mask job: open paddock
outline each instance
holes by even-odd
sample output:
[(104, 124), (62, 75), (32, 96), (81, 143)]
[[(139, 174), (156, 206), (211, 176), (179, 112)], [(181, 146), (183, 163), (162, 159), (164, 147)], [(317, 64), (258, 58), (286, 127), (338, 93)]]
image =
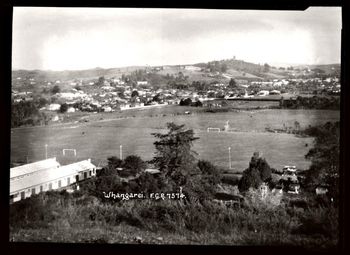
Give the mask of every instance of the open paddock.
[[(335, 111), (300, 110), (270, 110), (251, 112), (247, 111), (211, 114), (212, 113), (200, 113), (192, 115), (177, 115), (152, 118), (142, 116), (124, 119), (105, 121), (93, 121), (86, 123), (77, 123), (58, 126), (52, 126), (12, 129), (11, 138), (11, 162), (27, 161), (31, 162), (45, 158), (45, 144), (48, 144), (48, 157), (57, 156), (58, 160), (62, 163), (91, 158), (95, 164), (105, 161), (108, 156), (119, 156), (119, 146), (123, 144), (123, 156), (134, 154), (139, 155), (146, 160), (150, 160), (154, 155), (154, 138), (150, 133), (159, 132), (166, 132), (165, 128), (166, 122), (174, 122), (178, 124), (185, 124), (187, 128), (194, 129), (195, 133), (200, 139), (195, 142), (193, 149), (198, 153), (197, 158), (208, 160), (219, 166), (227, 168), (229, 163), (228, 147), (231, 147), (232, 171), (243, 171), (248, 165), (252, 154), (259, 150), (273, 168), (279, 169), (285, 165), (295, 165), (302, 169), (308, 168), (310, 162), (303, 157), (312, 146), (313, 138), (301, 138), (288, 134), (279, 134), (263, 132), (267, 125), (273, 128), (280, 128), (285, 123), (292, 126), (298, 120), (302, 127), (310, 125), (316, 125), (331, 121), (339, 120), (339, 112)], [(235, 132), (207, 132), (207, 126), (222, 127), (229, 119), (230, 127)], [(70, 155), (62, 156), (62, 149), (77, 149), (77, 156)]]

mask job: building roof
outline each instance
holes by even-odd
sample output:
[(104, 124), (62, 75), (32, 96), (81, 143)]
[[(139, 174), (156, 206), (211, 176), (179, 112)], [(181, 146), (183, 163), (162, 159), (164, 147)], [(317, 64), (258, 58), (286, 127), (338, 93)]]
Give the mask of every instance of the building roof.
[(54, 168), (60, 167), (59, 161), (58, 163), (55, 156), (54, 158), (51, 158), (27, 164), (16, 167), (10, 169), (10, 180), (21, 176), (31, 174), (38, 171)]
[(156, 169), (145, 169), (145, 172), (152, 174), (155, 174), (160, 173), (160, 170)]
[(59, 179), (68, 176), (77, 174), (82, 171), (88, 170), (97, 167), (90, 162), (90, 159), (78, 162), (71, 164), (56, 168), (52, 168), (36, 172), (33, 174), (19, 179), (13, 180), (10, 184), (10, 194), (17, 192), (21, 190), (25, 189), (45, 183)]

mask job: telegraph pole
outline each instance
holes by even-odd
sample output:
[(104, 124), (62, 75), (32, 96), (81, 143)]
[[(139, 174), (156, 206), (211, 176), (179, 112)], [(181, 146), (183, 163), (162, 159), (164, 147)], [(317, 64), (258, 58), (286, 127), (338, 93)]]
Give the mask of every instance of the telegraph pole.
[(47, 149), (48, 145), (46, 143), (45, 146), (45, 158), (46, 160), (48, 155), (47, 154)]
[(122, 161), (122, 145), (120, 145), (120, 158)]
[(229, 153), (229, 169), (231, 169), (231, 147), (228, 147)]

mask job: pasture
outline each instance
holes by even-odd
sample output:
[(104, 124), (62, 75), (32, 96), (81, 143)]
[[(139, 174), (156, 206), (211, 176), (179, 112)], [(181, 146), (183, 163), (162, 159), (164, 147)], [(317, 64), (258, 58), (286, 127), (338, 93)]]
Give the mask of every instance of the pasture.
[[(201, 112), (191, 115), (168, 115), (161, 117), (148, 117), (140, 115), (133, 118), (95, 121), (54, 126), (11, 129), (11, 162), (26, 161), (32, 162), (45, 158), (45, 144), (48, 144), (48, 157), (56, 156), (61, 164), (84, 159), (91, 158), (96, 165), (105, 162), (108, 156), (119, 156), (119, 146), (123, 144), (123, 157), (133, 154), (139, 155), (145, 160), (151, 159), (154, 154), (153, 137), (150, 133), (159, 132), (165, 132), (165, 126), (167, 122), (174, 122), (178, 124), (185, 124), (187, 128), (194, 129), (195, 133), (200, 139), (195, 142), (193, 149), (198, 153), (197, 158), (210, 161), (219, 166), (228, 168), (229, 164), (228, 146), (231, 148), (232, 171), (243, 171), (248, 165), (253, 152), (259, 151), (272, 167), (279, 169), (285, 165), (294, 165), (305, 170), (311, 163), (303, 158), (312, 145), (313, 138), (299, 138), (289, 134), (264, 133), (265, 127), (281, 128), (283, 124), (293, 126), (295, 121), (299, 122), (301, 127), (339, 120), (339, 111), (299, 110), (261, 110), (259, 111), (247, 111), (220, 113), (207, 113)], [(222, 129), (228, 119), (232, 132), (206, 132), (207, 127), (218, 127)], [(71, 149), (77, 149), (77, 158), (62, 155), (62, 149)]]

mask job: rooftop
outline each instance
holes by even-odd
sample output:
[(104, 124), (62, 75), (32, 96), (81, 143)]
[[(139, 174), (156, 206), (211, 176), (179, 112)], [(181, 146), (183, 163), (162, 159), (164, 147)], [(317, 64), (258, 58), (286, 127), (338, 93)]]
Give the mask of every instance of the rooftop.
[(13, 178), (19, 177), (23, 175), (31, 174), (31, 173), (43, 170), (60, 167), (60, 166), (59, 162), (56, 161), (56, 157), (52, 157), (54, 158), (51, 158), (35, 162), (16, 167), (10, 169), (10, 179), (15, 179)]
[(74, 175), (82, 171), (91, 169), (97, 167), (92, 164), (90, 160), (86, 160), (56, 168), (52, 168), (40, 171), (38, 171), (33, 174), (19, 179), (13, 180), (10, 184), (10, 194), (15, 193), (21, 190), (25, 189), (42, 184), (62, 178), (68, 176)]

